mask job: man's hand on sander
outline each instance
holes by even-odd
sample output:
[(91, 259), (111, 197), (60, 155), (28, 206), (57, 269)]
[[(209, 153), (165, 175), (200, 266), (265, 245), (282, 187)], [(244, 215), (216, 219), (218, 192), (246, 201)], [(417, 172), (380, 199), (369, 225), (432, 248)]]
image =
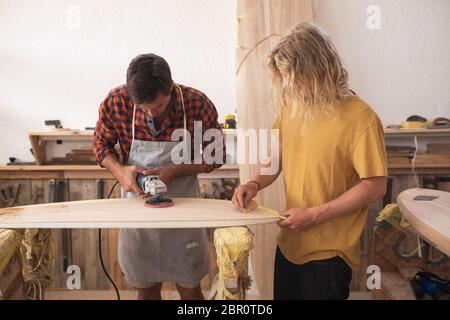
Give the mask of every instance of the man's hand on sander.
[(157, 175), (163, 183), (167, 185), (170, 181), (175, 178), (176, 174), (176, 167), (174, 166), (162, 166), (160, 167), (148, 168), (143, 171), (143, 174), (147, 176), (150, 175)]
[(127, 192), (133, 192), (137, 194), (142, 197), (149, 196), (143, 192), (136, 182), (136, 176), (140, 173), (144, 173), (144, 168), (139, 167), (132, 165), (134, 166), (122, 166), (117, 172), (116, 177), (123, 189)]
[(142, 197), (148, 196), (140, 189), (136, 182), (136, 178), (139, 173), (143, 173), (144, 168), (138, 167), (134, 165), (130, 166), (125, 166), (120, 163), (116, 154), (110, 154), (104, 158), (101, 164), (118, 180), (122, 188), (127, 192), (133, 192)]

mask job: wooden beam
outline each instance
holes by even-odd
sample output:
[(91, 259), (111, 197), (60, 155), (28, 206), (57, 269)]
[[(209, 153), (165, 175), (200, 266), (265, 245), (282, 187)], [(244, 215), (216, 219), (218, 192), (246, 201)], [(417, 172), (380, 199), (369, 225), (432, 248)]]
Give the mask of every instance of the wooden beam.
[[(0, 179), (79, 179), (115, 179), (107, 170), (97, 165), (41, 165), (39, 166), (0, 166)], [(223, 165), (222, 167), (209, 173), (200, 174), (199, 179), (224, 178), (239, 178), (239, 169), (238, 165)]]

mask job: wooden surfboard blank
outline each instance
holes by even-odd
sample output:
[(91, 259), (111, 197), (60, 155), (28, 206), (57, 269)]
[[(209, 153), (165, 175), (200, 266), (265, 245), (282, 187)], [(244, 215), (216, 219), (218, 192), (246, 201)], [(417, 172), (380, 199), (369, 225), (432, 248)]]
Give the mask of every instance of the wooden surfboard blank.
[(145, 199), (118, 199), (77, 201), (16, 207), (0, 209), (0, 228), (72, 228), (76, 229), (85, 228), (202, 228), (219, 227), (240, 226), (273, 223), (279, 220), (278, 213), (270, 209), (260, 207), (249, 213), (244, 214), (239, 210), (234, 208), (230, 201), (209, 199), (179, 198), (173, 198), (174, 206), (166, 208), (149, 208), (144, 206)]
[[(407, 190), (399, 194), (397, 201), (402, 213), (413, 227), (424, 239), (450, 257), (450, 193), (442, 191), (427, 189), (421, 189), (417, 188)], [(437, 196), (438, 198), (431, 201), (418, 201), (413, 199), (418, 195)]]

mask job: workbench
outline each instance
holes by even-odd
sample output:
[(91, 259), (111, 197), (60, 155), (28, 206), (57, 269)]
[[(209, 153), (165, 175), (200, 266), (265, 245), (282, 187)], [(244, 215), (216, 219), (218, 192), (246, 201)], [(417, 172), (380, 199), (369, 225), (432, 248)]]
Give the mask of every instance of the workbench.
[[(104, 169), (96, 165), (44, 165), (42, 166), (0, 166), (0, 187), (11, 184), (20, 186), (20, 190), (17, 198), (16, 205), (27, 205), (33, 203), (46, 203), (50, 200), (56, 201), (83, 200), (106, 198), (115, 181), (111, 174)], [(97, 237), (96, 230), (62, 230), (56, 233), (56, 240), (58, 247), (57, 259), (52, 276), (54, 280), (52, 286), (58, 288), (65, 288), (68, 275), (64, 272), (69, 264), (78, 264), (84, 272), (82, 279), (82, 288), (95, 290), (111, 288), (103, 274), (98, 262)], [(389, 176), (388, 183), (388, 191), (384, 199), (372, 204), (369, 208), (368, 222), (361, 239), (361, 269), (359, 273), (354, 273), (352, 284), (352, 290), (366, 290), (365, 283), (367, 278), (366, 269), (368, 265), (372, 264), (373, 246), (372, 239), (372, 231), (375, 226), (375, 217), (385, 205), (394, 202), (401, 191), (416, 187), (416, 184), (411, 163), (388, 163)], [(419, 129), (409, 130), (402, 129), (398, 130), (386, 129), (386, 145), (403, 145), (414, 146), (414, 136), (418, 139), (419, 147), (423, 150), (423, 143), (431, 141), (441, 143), (450, 143), (450, 129), (430, 130)], [(450, 191), (450, 163), (416, 163), (415, 171), (424, 187)], [(118, 235), (117, 230), (110, 230), (104, 232), (102, 240), (103, 251), (109, 272), (121, 289), (131, 289), (122, 277), (121, 270), (117, 263), (117, 243)], [(225, 165), (212, 173), (199, 175), (200, 184), (206, 185), (208, 180), (221, 179), (226, 178), (238, 182), (239, 176), (239, 170), (237, 165)], [(111, 198), (119, 197), (119, 188), (116, 188)], [(88, 138), (86, 134), (83, 138)]]
[[(24, 205), (65, 201), (88, 200), (107, 197), (112, 187), (116, 181), (112, 175), (105, 169), (95, 165), (62, 165), (58, 166), (44, 165), (42, 166), (0, 166), (0, 188), (7, 186), (20, 186), (14, 205)], [(75, 229), (73, 230), (58, 230), (54, 232), (57, 248), (55, 264), (51, 274), (53, 281), (50, 287), (57, 288), (66, 288), (66, 281), (70, 275), (65, 272), (70, 265), (78, 265), (82, 271), (81, 287), (85, 290), (93, 290), (112, 289), (104, 274), (98, 261), (97, 230), (91, 229), (87, 230)], [(117, 251), (118, 229), (108, 229), (103, 232), (102, 239), (103, 256), (108, 270), (118, 287), (123, 290), (132, 289), (124, 279), (117, 261)], [(238, 167), (234, 165), (225, 165), (211, 173), (199, 175), (200, 184), (206, 184), (210, 181), (225, 179), (238, 182), (239, 174)], [(120, 194), (120, 189), (117, 185), (110, 198), (118, 198)], [(202, 286), (208, 286), (209, 282), (205, 280)]]

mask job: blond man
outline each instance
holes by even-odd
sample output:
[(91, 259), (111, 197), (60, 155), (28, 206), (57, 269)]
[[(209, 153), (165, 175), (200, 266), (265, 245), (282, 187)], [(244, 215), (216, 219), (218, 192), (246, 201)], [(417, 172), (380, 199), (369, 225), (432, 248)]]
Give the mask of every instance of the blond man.
[(287, 204), (287, 210), (280, 213), (287, 218), (280, 222), (281, 231), (279, 235), (275, 262), (274, 299), (348, 299), (352, 270), (358, 268), (360, 253), (359, 240), (366, 223), (369, 204), (383, 197), (386, 191), (386, 157), (383, 128), (380, 119), (367, 103), (352, 93), (348, 86), (348, 74), (330, 38), (316, 26), (305, 23), (297, 26), (279, 43), (269, 55), (269, 69), (277, 98), (278, 116), (273, 126), (280, 134), (280, 154), (273, 156), (272, 161), (280, 161), (280, 171), (274, 175), (259, 175), (236, 189), (233, 198), (234, 205), (243, 209), (258, 192), (273, 183), (282, 171), (284, 179)]

